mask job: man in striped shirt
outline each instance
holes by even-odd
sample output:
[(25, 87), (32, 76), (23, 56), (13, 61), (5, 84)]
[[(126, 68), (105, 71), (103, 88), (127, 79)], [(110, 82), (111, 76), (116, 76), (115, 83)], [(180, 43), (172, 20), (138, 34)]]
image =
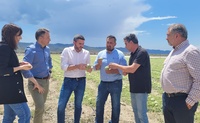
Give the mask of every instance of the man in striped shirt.
[(187, 31), (184, 25), (180, 24), (173, 24), (168, 28), (166, 40), (168, 41), (169, 45), (173, 47), (173, 49), (165, 60), (164, 62), (164, 66), (161, 75), (161, 81), (162, 87), (164, 91), (163, 96), (163, 111), (165, 123), (193, 123), (194, 121), (194, 115), (198, 106), (198, 102), (200, 99), (200, 50), (194, 46), (189, 44), (189, 42), (187, 39)]

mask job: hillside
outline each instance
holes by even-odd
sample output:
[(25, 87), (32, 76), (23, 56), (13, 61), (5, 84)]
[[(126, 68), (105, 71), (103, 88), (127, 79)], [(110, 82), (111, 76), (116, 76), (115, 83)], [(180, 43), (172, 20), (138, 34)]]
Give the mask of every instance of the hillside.
[[(55, 44), (49, 44), (49, 46), (51, 50), (52, 53), (61, 53), (64, 48), (67, 47), (74, 45), (72, 44), (65, 44), (57, 43)], [(148, 53), (151, 55), (168, 55), (170, 51), (168, 50), (159, 50), (151, 49), (147, 49)], [(84, 48), (90, 51), (91, 54), (96, 54), (100, 51), (106, 48), (104, 47), (94, 47), (86, 46), (85, 44)], [(29, 45), (33, 43), (26, 43), (20, 42), (18, 46), (18, 48), (17, 52), (24, 52), (24, 49)], [(123, 54), (129, 54), (129, 52), (126, 48), (118, 47), (117, 48), (123, 52), (125, 53)]]

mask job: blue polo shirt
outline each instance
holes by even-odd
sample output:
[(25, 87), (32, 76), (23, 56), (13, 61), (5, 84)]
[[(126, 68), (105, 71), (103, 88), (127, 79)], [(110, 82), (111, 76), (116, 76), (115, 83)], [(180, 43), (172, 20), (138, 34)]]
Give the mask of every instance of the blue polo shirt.
[(115, 49), (110, 53), (108, 53), (106, 49), (101, 51), (98, 54), (96, 59), (94, 63), (94, 67), (96, 65), (99, 58), (103, 58), (102, 63), (100, 70), (100, 77), (101, 81), (113, 82), (112, 81), (123, 79), (122, 78), (122, 71), (120, 70), (118, 71), (121, 73), (117, 74), (106, 74), (105, 69), (106, 66), (110, 64), (108, 63), (112, 63), (111, 62), (126, 66), (127, 64), (127, 63), (124, 56), (123, 52), (119, 51), (121, 50)]

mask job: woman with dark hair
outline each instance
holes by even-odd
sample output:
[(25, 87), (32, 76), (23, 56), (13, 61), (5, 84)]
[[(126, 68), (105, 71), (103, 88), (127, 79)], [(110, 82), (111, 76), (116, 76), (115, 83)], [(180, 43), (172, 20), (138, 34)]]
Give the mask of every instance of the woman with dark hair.
[(27, 104), (27, 100), (24, 91), (23, 78), (21, 72), (21, 70), (28, 70), (32, 68), (31, 64), (27, 62), (21, 62), (20, 64), (17, 56), (15, 52), (15, 49), (17, 49), (17, 45), (22, 38), (21, 36), (22, 32), (21, 28), (13, 24), (7, 24), (3, 26), (1, 34), (2, 37), (2, 41), (0, 43), (0, 104), (4, 104), (4, 110), (3, 123), (13, 123), (13, 120), (14, 122), (16, 114), (18, 117), (18, 123), (30, 123), (30, 119), (31, 115), (30, 114), (30, 110)]

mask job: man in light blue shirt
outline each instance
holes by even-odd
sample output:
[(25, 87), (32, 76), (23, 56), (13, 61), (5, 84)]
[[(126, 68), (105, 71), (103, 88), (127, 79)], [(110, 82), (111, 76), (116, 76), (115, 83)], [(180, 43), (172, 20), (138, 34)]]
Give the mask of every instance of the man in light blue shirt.
[(33, 123), (42, 123), (42, 118), (44, 111), (44, 104), (45, 104), (49, 88), (49, 82), (52, 66), (53, 68), (52, 64), (49, 47), (47, 45), (49, 44), (50, 40), (50, 35), (48, 30), (43, 28), (42, 29), (38, 29), (35, 34), (36, 42), (36, 43), (31, 45), (27, 47), (25, 51), (25, 55), (23, 60), (30, 63), (33, 67), (31, 70), (27, 71), (23, 71), (23, 74), (25, 78), (28, 78), (28, 88), (32, 96), (33, 100), (35, 104), (35, 111), (34, 116)]
[(94, 66), (95, 66), (94, 69), (99, 70), (100, 70), (100, 79), (101, 79), (100, 83), (98, 87), (98, 93), (96, 103), (96, 123), (103, 123), (104, 121), (104, 106), (106, 101), (109, 94), (111, 95), (112, 109), (111, 123), (117, 123), (119, 122), (120, 110), (120, 102), (122, 87), (122, 71), (117, 69), (110, 69), (106, 67), (112, 62), (122, 65), (127, 65), (123, 52), (115, 48), (116, 44), (116, 40), (115, 36), (109, 35), (106, 39), (106, 49), (99, 52), (95, 61)]

